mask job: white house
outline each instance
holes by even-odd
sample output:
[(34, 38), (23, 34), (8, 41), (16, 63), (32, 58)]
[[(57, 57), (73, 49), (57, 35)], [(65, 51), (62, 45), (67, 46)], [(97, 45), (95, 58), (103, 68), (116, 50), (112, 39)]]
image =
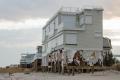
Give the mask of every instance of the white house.
[(37, 46), (37, 51), (32, 61), (33, 62), (38, 59), (41, 59), (42, 57), (42, 46)]
[(42, 49), (42, 55), (44, 59), (42, 59), (42, 63), (43, 65), (47, 65), (47, 63), (48, 59), (44, 57), (46, 56), (53, 51), (55, 51), (60, 49), (64, 49), (64, 54), (71, 59), (75, 52), (78, 50), (80, 51), (81, 49), (81, 53), (87, 61), (91, 54), (95, 52), (96, 54), (97, 60), (101, 55), (101, 53), (103, 49), (103, 9), (101, 8), (87, 8), (83, 9), (75, 8), (61, 8), (46, 24), (43, 28), (42, 41), (43, 48)]
[(35, 54), (30, 54), (26, 53), (28, 54), (21, 54), (20, 67), (25, 68), (31, 68), (32, 66), (32, 62), (34, 58)]
[(104, 52), (103, 56), (104, 55), (112, 53), (111, 48), (112, 50), (111, 40), (109, 38), (105, 37), (103, 39), (103, 54)]

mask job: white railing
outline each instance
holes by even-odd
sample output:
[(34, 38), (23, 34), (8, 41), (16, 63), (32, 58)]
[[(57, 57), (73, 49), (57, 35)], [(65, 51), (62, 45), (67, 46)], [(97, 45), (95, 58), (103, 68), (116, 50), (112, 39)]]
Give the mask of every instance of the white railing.
[(96, 6), (87, 5), (83, 6), (81, 7), (83, 8), (73, 7), (61, 7), (59, 10), (59, 12), (81, 12), (85, 9), (95, 9), (102, 10), (104, 9), (100, 6)]
[(81, 9), (104, 9), (100, 6), (96, 6), (90, 5), (85, 5), (81, 7), (83, 8)]
[(80, 8), (74, 7), (62, 7), (62, 9), (61, 7), (59, 11), (62, 12), (80, 12), (82, 10)]

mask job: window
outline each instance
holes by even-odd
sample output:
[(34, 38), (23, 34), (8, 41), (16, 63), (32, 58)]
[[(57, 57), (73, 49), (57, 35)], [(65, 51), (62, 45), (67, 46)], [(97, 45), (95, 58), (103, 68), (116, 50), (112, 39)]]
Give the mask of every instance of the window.
[(53, 25), (54, 31), (55, 33), (55, 21), (53, 21), (52, 23)]
[(76, 14), (76, 25), (79, 26), (80, 20), (79, 14)]
[(52, 36), (54, 33), (54, 23), (53, 20), (50, 24), (50, 31), (49, 35)]
[(77, 35), (75, 34), (66, 34), (65, 40), (65, 44), (77, 44)]
[(102, 37), (102, 32), (95, 32), (95, 37)]
[(48, 35), (49, 31), (49, 27), (47, 25), (46, 30), (46, 37)]
[(80, 25), (83, 25), (84, 23), (84, 16), (82, 16), (84, 15), (80, 16)]
[(80, 20), (79, 23), (80, 21), (80, 26), (79, 26), (81, 30), (85, 30), (85, 24), (84, 26), (85, 22), (85, 16), (83, 15), (80, 16)]
[(45, 29), (43, 29), (42, 34), (42, 41), (44, 41), (45, 37)]
[(85, 23), (88, 24), (92, 24), (92, 16), (90, 15), (86, 15), (85, 18)]
[(58, 25), (61, 24), (61, 15), (59, 15), (58, 18)]
[(56, 24), (54, 20), (53, 25), (54, 23), (54, 27), (56, 27)]
[(50, 31), (50, 25), (48, 25), (49, 29), (49, 33)]

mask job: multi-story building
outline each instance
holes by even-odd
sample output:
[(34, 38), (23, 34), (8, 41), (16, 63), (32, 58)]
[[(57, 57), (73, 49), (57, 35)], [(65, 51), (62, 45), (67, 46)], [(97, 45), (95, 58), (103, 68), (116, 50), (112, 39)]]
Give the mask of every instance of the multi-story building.
[(26, 53), (28, 54), (23, 54), (21, 55), (20, 66), (22, 68), (32, 68), (32, 61), (35, 55), (36, 54), (30, 54)]
[(37, 51), (33, 59), (32, 63), (32, 67), (34, 71), (39, 71), (41, 68), (42, 56), (42, 46), (37, 46)]
[(103, 50), (104, 54), (108, 54), (112, 53), (111, 50), (112, 49), (111, 40), (109, 38), (105, 37), (103, 39)]
[(29, 54), (31, 53), (27, 54), (29, 53), (23, 54), (21, 55), (20, 66), (20, 67), (25, 68), (34, 68), (32, 69), (36, 71), (40, 70), (41, 66), (42, 59), (41, 61), (42, 57), (41, 59), (42, 55), (42, 46), (37, 46), (37, 52), (34, 54)]
[[(42, 61), (44, 65), (47, 65), (47, 57), (45, 60), (45, 56), (50, 53), (57, 50), (62, 49), (64, 49), (65, 54), (70, 55), (74, 54), (77, 50), (81, 50), (82, 51), (81, 53), (85, 58), (87, 61), (88, 56), (95, 52), (96, 54), (97, 52), (96, 57), (98, 57), (100, 56), (103, 49), (103, 9), (101, 8), (88, 8), (84, 9), (74, 8), (61, 8), (46, 24), (43, 28), (42, 44), (43, 44), (42, 54), (43, 58)], [(68, 57), (70, 57), (69, 55)]]

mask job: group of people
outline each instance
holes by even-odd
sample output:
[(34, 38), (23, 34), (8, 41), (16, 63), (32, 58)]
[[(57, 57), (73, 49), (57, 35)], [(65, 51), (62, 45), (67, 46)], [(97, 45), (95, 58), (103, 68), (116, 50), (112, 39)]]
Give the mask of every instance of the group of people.
[[(91, 68), (92, 74), (94, 71), (94, 63), (93, 62), (96, 57), (95, 58), (95, 53), (94, 51), (90, 58), (93, 60), (92, 62), (91, 60), (91, 64), (89, 60), (89, 63), (86, 61), (85, 60), (82, 55), (82, 54), (79, 53), (84, 51), (80, 50), (82, 51), (77, 51), (75, 52), (71, 62), (69, 62), (68, 57), (68, 55), (65, 55), (64, 50), (65, 49), (60, 49), (55, 51), (54, 51), (49, 54), (48, 57), (48, 71), (54, 72), (58, 72), (61, 73), (63, 71), (64, 67), (64, 65), (71, 66), (90, 66)], [(96, 63), (101, 64), (101, 60), (98, 59), (98, 62)]]
[(64, 55), (63, 50), (64, 49), (60, 49), (58, 50), (52, 51), (48, 56), (48, 71), (57, 72), (61, 72), (62, 68), (62, 66), (64, 58), (63, 53)]

